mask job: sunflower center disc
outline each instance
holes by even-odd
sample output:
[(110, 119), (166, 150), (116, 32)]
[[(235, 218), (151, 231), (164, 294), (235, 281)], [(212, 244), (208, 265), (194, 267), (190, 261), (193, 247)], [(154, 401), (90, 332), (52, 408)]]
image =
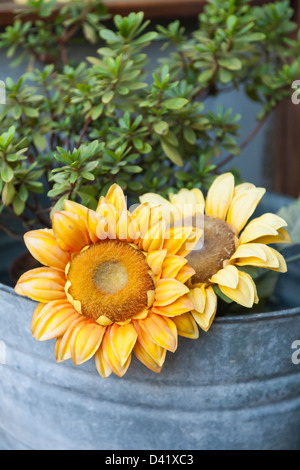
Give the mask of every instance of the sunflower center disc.
[(73, 298), (81, 303), (81, 310), (84, 315), (96, 320), (103, 315), (113, 322), (123, 322), (142, 312), (148, 306), (148, 297), (147, 292), (155, 288), (146, 259), (143, 253), (129, 244), (118, 240), (104, 240), (92, 245), (87, 249), (73, 256), (67, 278), (70, 283), (69, 293)]
[(98, 266), (95, 271), (94, 276), (94, 280), (95, 284), (103, 293), (110, 294), (114, 294), (116, 293), (125, 287), (128, 281), (128, 273), (124, 265), (117, 261), (106, 261)]
[(233, 231), (229, 225), (221, 219), (218, 219), (210, 216), (204, 215), (204, 232), (202, 240), (203, 244), (201, 249), (192, 251), (187, 257), (188, 263), (197, 273), (191, 278), (191, 284), (203, 283), (207, 283), (212, 276), (221, 269), (223, 268), (223, 262), (230, 259), (235, 251), (235, 236)]

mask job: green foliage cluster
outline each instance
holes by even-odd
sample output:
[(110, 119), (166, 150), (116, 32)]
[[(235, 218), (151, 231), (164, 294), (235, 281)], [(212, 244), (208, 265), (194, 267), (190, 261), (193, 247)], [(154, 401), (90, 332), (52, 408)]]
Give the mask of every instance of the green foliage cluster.
[[(205, 109), (204, 103), (207, 98), (232, 89), (244, 90), (250, 99), (262, 104), (258, 119), (261, 123), (284, 97), (290, 94), (291, 82), (300, 76), (300, 32), (294, 40), (289, 35), (298, 28), (291, 20), (293, 12), (287, 0), (252, 7), (249, 0), (208, 0), (203, 12), (199, 17), (197, 29), (189, 36), (178, 19), (167, 26), (157, 26), (155, 32), (142, 13), (131, 13), (127, 17), (115, 16), (111, 27), (104, 7), (99, 0), (73, 1), (58, 9), (55, 0), (28, 0), (27, 9), (22, 10), (12, 26), (8, 26), (0, 35), (0, 47), (4, 48), (13, 65), (26, 61), (29, 69), (15, 82), (10, 78), (6, 79), (7, 104), (0, 107), (0, 174), (1, 209), (9, 210), (28, 224), (47, 226), (48, 210), (61, 209), (64, 199), (68, 198), (94, 208), (98, 197), (115, 181), (124, 188), (134, 203), (143, 192), (154, 191), (165, 195), (169, 189), (207, 186), (226, 160), (240, 154), (243, 145), (237, 145), (240, 116), (220, 106), (216, 113)], [(94, 56), (76, 62), (70, 53), (84, 38), (97, 49)], [(165, 51), (155, 71), (147, 72), (147, 48), (151, 43)], [(27, 15), (35, 13), (37, 20), (28, 20)]]

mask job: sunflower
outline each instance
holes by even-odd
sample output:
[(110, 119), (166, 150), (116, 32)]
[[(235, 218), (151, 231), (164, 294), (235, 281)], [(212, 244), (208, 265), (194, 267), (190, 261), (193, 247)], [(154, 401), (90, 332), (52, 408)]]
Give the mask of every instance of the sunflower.
[(195, 274), (194, 269), (188, 266), (186, 256), (201, 235), (192, 227), (167, 227), (161, 206), (152, 207), (148, 204), (141, 204), (129, 213), (123, 190), (115, 183), (108, 191), (105, 197), (100, 198), (96, 212), (75, 202), (64, 200), (64, 211), (55, 211), (52, 217), (52, 229), (33, 230), (25, 234), (24, 239), (28, 250), (42, 266), (27, 272), (21, 276), (15, 288), (17, 293), (39, 302), (34, 312), (32, 320), (32, 333), (34, 338), (41, 341), (56, 338), (55, 351), (57, 363), (72, 358), (75, 365), (79, 365), (94, 357), (97, 370), (104, 379), (113, 373), (121, 377), (126, 373), (133, 353), (147, 368), (160, 373), (168, 351), (176, 351), (178, 335), (193, 338), (198, 338), (198, 327), (190, 312), (194, 305), (188, 297), (189, 289), (185, 283)]
[(223, 294), (232, 301), (249, 308), (259, 301), (255, 283), (245, 267), (249, 266), (268, 269), (284, 273), (287, 269), (284, 258), (278, 251), (267, 245), (277, 243), (290, 243), (290, 237), (284, 228), (287, 224), (280, 216), (268, 213), (253, 219), (247, 224), (264, 194), (266, 189), (257, 187), (249, 183), (243, 183), (235, 186), (234, 176), (230, 173), (225, 173), (215, 179), (208, 191), (206, 201), (200, 189), (182, 189), (176, 194), (169, 194), (169, 201), (156, 194), (148, 193), (141, 196), (140, 201), (150, 203), (154, 208), (156, 204), (164, 204), (169, 208), (173, 205), (172, 214), (179, 213), (184, 218), (192, 217), (194, 226), (196, 217), (202, 218), (204, 233), (197, 248), (187, 255), (188, 263), (195, 270), (195, 274), (186, 282), (190, 290), (188, 297), (193, 303), (192, 314), (197, 323), (204, 331), (208, 331), (214, 319), (217, 309), (217, 297), (214, 286), (218, 287)]

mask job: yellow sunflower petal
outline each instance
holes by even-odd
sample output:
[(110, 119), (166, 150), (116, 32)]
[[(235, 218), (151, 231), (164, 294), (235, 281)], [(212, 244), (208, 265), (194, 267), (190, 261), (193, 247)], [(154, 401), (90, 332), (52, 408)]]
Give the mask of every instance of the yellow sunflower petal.
[(155, 292), (155, 299), (154, 306), (160, 306), (169, 305), (183, 295), (188, 293), (189, 291), (188, 287), (181, 283), (175, 279), (161, 279), (157, 281)]
[(281, 217), (276, 214), (270, 213), (266, 213), (261, 216), (257, 218), (250, 222), (251, 224), (257, 222), (261, 222), (267, 224), (267, 225), (272, 227), (276, 230), (280, 229), (278, 228), (286, 227), (287, 225), (286, 221)]
[(134, 242), (138, 240), (138, 236), (137, 227), (135, 220), (128, 211), (123, 211), (119, 218), (119, 219), (116, 225), (116, 235), (119, 240), (130, 242)]
[(238, 195), (240, 195), (245, 192), (249, 190), (250, 189), (255, 189), (255, 185), (251, 183), (245, 182), (235, 186), (234, 191), (234, 197)]
[(116, 224), (117, 221), (119, 217), (119, 214), (115, 206), (105, 198), (102, 196), (99, 201), (96, 211), (97, 214), (102, 217), (108, 221), (112, 224)]
[(246, 307), (251, 308), (256, 300), (257, 297), (255, 285), (252, 279), (249, 274), (245, 273), (246, 272), (239, 271), (239, 283), (235, 289), (220, 285), (219, 286), (220, 290), (228, 297), (235, 302), (241, 305)]
[(165, 258), (162, 265), (162, 278), (172, 278), (176, 277), (181, 268), (187, 263), (187, 259), (181, 256), (173, 255), (168, 254)]
[(135, 222), (136, 229), (138, 234), (140, 238), (144, 237), (149, 227), (150, 213), (151, 213), (150, 206), (146, 203), (142, 204), (135, 208), (133, 212), (131, 213), (132, 217)]
[(193, 304), (185, 294), (178, 299), (171, 303), (171, 304), (163, 306), (153, 306), (152, 309), (153, 312), (164, 316), (170, 317), (174, 317), (180, 315), (193, 309)]
[(195, 274), (195, 270), (191, 267), (187, 265), (186, 265), (182, 268), (181, 268), (176, 277), (177, 278), (175, 279), (184, 284)]
[(146, 193), (139, 197), (139, 199), (142, 204), (147, 203), (154, 206), (157, 205), (169, 205), (170, 203), (168, 200), (161, 196), (155, 193)]
[(217, 309), (217, 297), (212, 288), (212, 287), (205, 288), (205, 290), (203, 286), (202, 291), (205, 298), (205, 304), (202, 313), (196, 310), (194, 310), (191, 312), (196, 322), (200, 327), (202, 329), (207, 332), (211, 326), (215, 316)]
[(64, 203), (63, 201), (65, 211), (76, 214), (84, 218), (86, 217), (88, 212), (88, 208), (84, 206), (83, 205), (70, 200), (64, 200)]
[(81, 323), (76, 326), (73, 331), (70, 344), (71, 356), (73, 361), (75, 365), (79, 365), (89, 360), (95, 353), (98, 349), (100, 345), (106, 328), (101, 326), (94, 321), (86, 320), (83, 324)]
[(72, 306), (68, 303), (60, 301), (54, 301), (44, 304), (38, 315), (33, 318), (31, 329), (32, 329), (32, 334), (35, 339), (39, 341), (43, 341), (55, 338), (63, 335), (71, 324), (78, 316), (78, 315)]
[(197, 188), (190, 190), (183, 188), (176, 194), (170, 193), (169, 198), (172, 204), (171, 207), (173, 209), (172, 214), (172, 222), (179, 226), (179, 224), (183, 225), (183, 221), (198, 214), (203, 214), (205, 205), (204, 198), (203, 194), (201, 190)]
[(260, 238), (262, 237), (269, 236), (275, 236), (279, 233), (274, 228), (264, 223), (255, 221), (251, 221), (246, 227), (242, 233), (240, 237), (240, 244), (244, 244), (255, 241)]
[(193, 289), (192, 287), (188, 294), (188, 298), (192, 304), (193, 305), (192, 310), (195, 310), (200, 313), (204, 312), (206, 300), (205, 288), (195, 287)]
[(140, 248), (144, 251), (150, 252), (154, 251), (161, 250), (163, 247), (165, 236), (166, 227), (165, 225), (165, 221), (162, 219), (153, 225), (151, 225), (145, 235), (141, 238), (140, 243)]
[(19, 279), (15, 288), (15, 292), (19, 294), (30, 298), (39, 302), (45, 303), (54, 300), (65, 299), (66, 296), (64, 288), (66, 282), (64, 273), (50, 268), (46, 268), (42, 267), (27, 271)]
[[(145, 330), (139, 325), (142, 322), (134, 321), (135, 328), (138, 333), (137, 341), (133, 350), (136, 355), (141, 362), (152, 370), (155, 369), (155, 372), (160, 372), (165, 360), (167, 350), (163, 347), (152, 341), (149, 337), (147, 330)], [(140, 360), (142, 356), (143, 360)]]
[(281, 228), (277, 230), (277, 235), (263, 236), (256, 239), (255, 240), (256, 243), (267, 244), (280, 244), (282, 243), (287, 244), (291, 243), (291, 238), (289, 234), (285, 229)]
[(111, 338), (112, 338), (111, 342), (113, 350), (119, 361), (122, 366), (125, 364), (128, 358), (131, 353), (137, 339), (138, 335), (133, 325), (131, 323), (124, 326), (120, 326), (114, 323), (111, 328)]
[(167, 254), (167, 250), (157, 250), (147, 253), (146, 259), (149, 266), (155, 275), (158, 275), (161, 271), (163, 262)]
[(194, 227), (191, 231), (189, 235), (185, 240), (179, 249), (176, 253), (179, 256), (187, 256), (190, 252), (194, 250), (198, 242), (202, 236), (203, 235), (203, 231), (204, 230), (199, 227)]
[(59, 246), (66, 251), (77, 252), (90, 243), (90, 239), (88, 231), (87, 224), (85, 219), (76, 214), (64, 211), (59, 212), (54, 212), (52, 220), (53, 230)]
[(228, 210), (232, 201), (233, 196), (234, 192), (234, 176), (230, 173), (225, 173), (215, 179), (208, 192), (206, 200), (206, 214), (225, 220)]
[(96, 235), (99, 240), (104, 240), (108, 239), (112, 240), (117, 238), (116, 233), (116, 221), (112, 223), (107, 219), (101, 216), (98, 222), (96, 229)]
[(179, 254), (179, 251), (185, 242), (193, 232), (193, 227), (185, 227), (179, 226), (181, 227), (172, 227), (166, 230), (165, 236), (165, 240), (163, 246), (163, 248), (167, 250), (169, 254)]
[(202, 205), (204, 209), (205, 201), (203, 194), (201, 190), (197, 188), (193, 188), (191, 191), (196, 197), (198, 207)]
[[(281, 229), (287, 225), (285, 221), (280, 217), (275, 214), (270, 213), (266, 213), (259, 217), (252, 220), (245, 228), (242, 233), (240, 237), (240, 241), (242, 244), (251, 242), (255, 241), (259, 243), (264, 243), (266, 242), (261, 240), (268, 240), (267, 244), (268, 243), (277, 243), (276, 239), (282, 240), (282, 243), (289, 242), (289, 237), (286, 231)], [(280, 234), (284, 236), (278, 236), (281, 230)]]
[(197, 339), (199, 336), (199, 331), (196, 323), (193, 317), (190, 313), (185, 313), (183, 314), (172, 318), (172, 320), (175, 324), (177, 328), (178, 335), (189, 338), (193, 339)]
[[(143, 364), (149, 369), (156, 373), (160, 373), (162, 369), (162, 366), (165, 360), (167, 350), (161, 347), (150, 341), (148, 341), (149, 347), (146, 346), (140, 342), (140, 337), (139, 337), (134, 347), (133, 351), (138, 360)], [(152, 352), (153, 346), (155, 347), (156, 356), (155, 359), (153, 357), (155, 353)], [(161, 363), (161, 365), (158, 364)]]
[(97, 227), (102, 218), (98, 213), (94, 211), (89, 209), (87, 215), (87, 226), (90, 238), (92, 242), (92, 243), (96, 243), (99, 239), (97, 235)]
[(123, 213), (122, 212), (127, 210), (127, 204), (125, 196), (123, 191), (119, 185), (115, 184), (113, 184), (109, 189), (105, 197), (108, 202), (112, 204), (115, 207), (119, 214)]
[(95, 354), (95, 364), (98, 372), (102, 378), (106, 378), (110, 376), (113, 372), (112, 369), (106, 361), (104, 357), (103, 350), (100, 346)]
[(149, 313), (148, 317), (144, 320), (139, 321), (139, 325), (146, 333), (151, 341), (164, 348), (172, 352), (174, 352), (177, 348), (177, 329), (175, 323), (170, 319), (153, 313)]
[[(246, 250), (244, 253), (245, 256), (242, 256), (241, 250), (237, 252), (237, 256), (238, 255), (234, 261), (235, 264), (239, 266), (252, 266), (265, 268), (277, 271), (283, 273), (287, 271), (286, 263), (282, 255), (276, 250), (266, 245), (262, 244), (252, 244), (256, 246), (256, 253), (258, 253), (257, 248), (258, 246), (261, 253), (264, 252), (264, 257), (258, 255), (248, 256)], [(246, 247), (250, 245), (241, 245)]]
[(235, 266), (229, 265), (223, 269), (220, 270), (215, 274), (211, 277), (210, 281), (214, 283), (214, 284), (218, 284), (232, 288), (236, 288), (238, 284), (239, 280), (239, 272), (238, 270)]
[(111, 332), (113, 324), (112, 326), (108, 326), (104, 335), (101, 347), (103, 351), (103, 356), (106, 362), (115, 374), (121, 377), (126, 373), (130, 364), (131, 360), (131, 356), (130, 354), (126, 362), (122, 365), (119, 359), (116, 355), (113, 348), (112, 343), (113, 338)]
[(239, 258), (253, 257), (261, 259), (263, 261), (267, 261), (269, 249), (266, 245), (255, 243), (246, 243), (248, 244), (241, 245), (237, 248), (234, 254), (232, 255), (231, 260), (235, 260)]
[[(33, 313), (31, 325), (31, 330), (33, 333), (33, 328), (35, 324), (35, 323), (39, 321), (39, 317), (45, 305), (45, 303), (39, 303), (35, 308)], [(62, 300), (61, 302), (63, 302)]]
[(62, 362), (71, 358), (71, 346), (70, 348), (73, 333), (75, 328), (81, 323), (86, 321), (84, 316), (78, 315), (78, 316), (71, 324), (67, 329), (63, 336), (56, 339), (55, 352), (56, 360), (58, 363)]
[(53, 230), (45, 229), (40, 230), (35, 230), (27, 232), (24, 236), (25, 245), (35, 259), (36, 259), (42, 264), (46, 266), (64, 271), (67, 264), (70, 260), (69, 254), (64, 251), (60, 248), (54, 235)]
[(234, 197), (228, 211), (227, 219), (227, 223), (231, 224), (235, 228), (238, 234), (242, 230), (249, 219), (255, 210), (266, 191), (264, 188), (256, 188), (256, 187), (239, 193)]

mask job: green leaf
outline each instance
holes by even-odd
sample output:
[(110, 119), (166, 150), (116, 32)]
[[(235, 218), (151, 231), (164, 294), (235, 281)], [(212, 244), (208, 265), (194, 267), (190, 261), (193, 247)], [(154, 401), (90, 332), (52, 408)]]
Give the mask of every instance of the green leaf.
[(8, 165), (5, 164), (1, 171), (1, 179), (6, 183), (8, 183), (12, 181), (14, 177), (14, 173), (12, 168)]
[(183, 166), (183, 161), (181, 156), (177, 148), (164, 139), (161, 139), (161, 144), (164, 151), (167, 156), (174, 164), (179, 166)]
[(114, 95), (114, 91), (110, 90), (112, 91), (107, 91), (102, 97), (102, 102), (105, 104), (107, 104), (113, 99)]
[(180, 109), (185, 106), (188, 102), (188, 100), (187, 99), (178, 97), (179, 98), (172, 98), (167, 100), (162, 103), (166, 108), (172, 110), (176, 110)]
[(42, 134), (36, 133), (34, 133), (33, 136), (33, 141), (38, 150), (43, 151), (47, 148), (47, 142), (45, 138)]
[(124, 165), (124, 170), (129, 173), (139, 173), (143, 171), (143, 170), (140, 166), (136, 165), (126, 165), (125, 167)]
[(137, 138), (134, 138), (133, 141), (134, 146), (137, 150), (141, 151), (143, 148), (144, 144), (142, 140)]
[(12, 115), (15, 120), (19, 120), (22, 114), (22, 109), (20, 105), (18, 104), (14, 106), (13, 110)]
[(164, 135), (168, 134), (169, 130), (169, 126), (167, 122), (163, 121), (158, 121), (160, 122), (155, 123), (153, 127), (154, 131), (158, 134), (160, 135)]
[(83, 33), (86, 39), (93, 44), (95, 44), (96, 43), (98, 38), (96, 32), (94, 28), (87, 23), (84, 23), (83, 26)]
[(100, 32), (100, 37), (108, 42), (119, 42), (120, 40), (120, 39), (113, 31), (106, 29), (102, 29)]
[(232, 80), (233, 76), (232, 72), (228, 70), (224, 69), (221, 69), (219, 73), (219, 77), (221, 82), (225, 84), (229, 83)]
[(81, 176), (85, 179), (90, 181), (94, 181), (95, 180), (95, 176), (91, 173), (86, 171), (82, 171), (80, 174), (80, 176)]
[(25, 202), (21, 200), (21, 199), (18, 194), (17, 194), (13, 201), (13, 209), (15, 213), (17, 216), (22, 214), (25, 208)]
[(103, 111), (103, 105), (102, 103), (98, 105), (93, 108), (92, 112), (91, 117), (93, 121), (98, 119), (102, 113)]
[(37, 118), (39, 116), (39, 112), (38, 110), (33, 108), (26, 107), (25, 106), (24, 111), (26, 115), (27, 116), (31, 118)]
[(23, 183), (20, 187), (19, 191), (18, 193), (21, 200), (21, 201), (26, 202), (28, 198), (29, 193), (28, 192), (27, 188), (26, 187)]
[(231, 32), (233, 31), (238, 21), (238, 19), (235, 15), (231, 15), (227, 18), (226, 23), (226, 25), (227, 29)]
[(212, 68), (207, 69), (200, 73), (198, 77), (198, 81), (202, 83), (205, 83), (210, 80), (213, 76), (215, 72), (215, 68), (214, 67)]
[(240, 60), (237, 58), (227, 58), (223, 59), (219, 59), (218, 62), (220, 66), (230, 70), (239, 70), (242, 68), (242, 64)]
[(183, 131), (183, 134), (186, 141), (192, 145), (194, 145), (196, 142), (197, 138), (195, 133), (192, 128), (186, 127), (185, 127)]
[(16, 191), (14, 185), (11, 183), (6, 183), (4, 186), (2, 193), (2, 199), (4, 206), (9, 206), (13, 201)]
[(158, 35), (158, 33), (154, 32), (149, 32), (145, 34), (144, 34), (134, 41), (135, 45), (144, 44), (144, 43), (153, 41)]

